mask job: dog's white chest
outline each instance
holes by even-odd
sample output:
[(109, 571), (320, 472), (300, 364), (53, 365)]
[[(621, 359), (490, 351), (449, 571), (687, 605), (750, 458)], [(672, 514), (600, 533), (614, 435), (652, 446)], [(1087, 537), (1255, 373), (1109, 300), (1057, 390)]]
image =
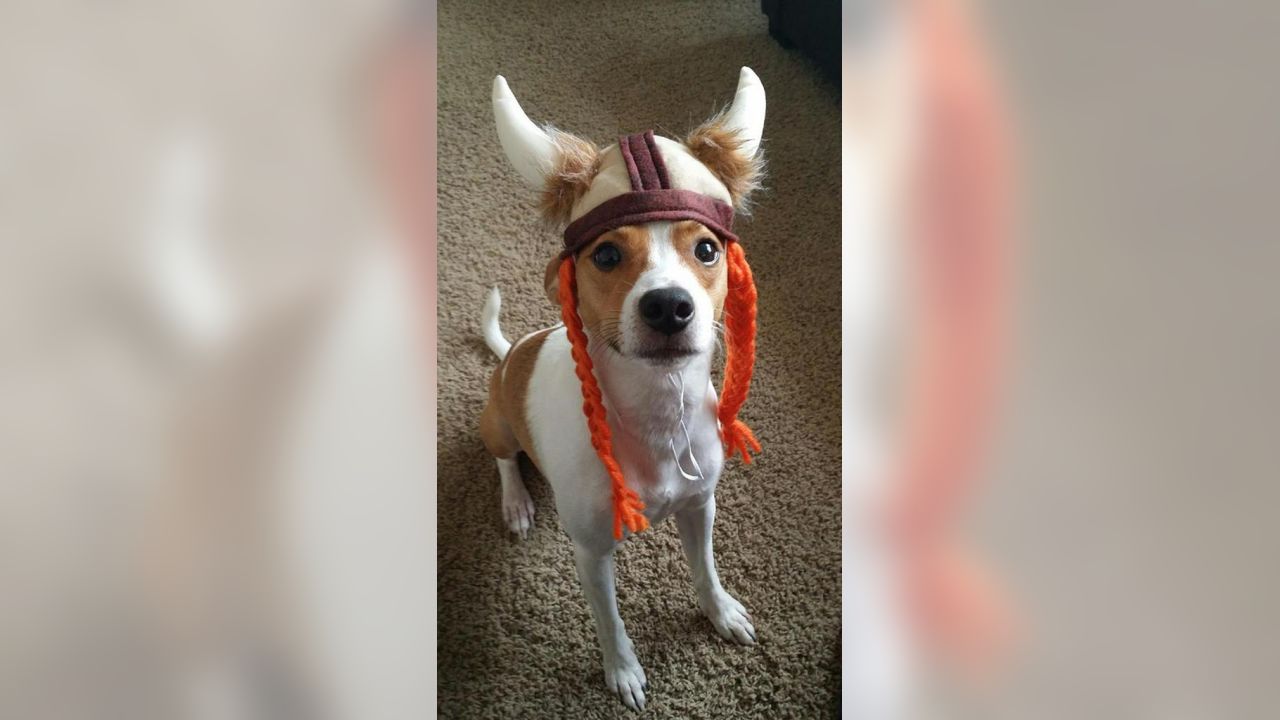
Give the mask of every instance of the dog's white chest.
[(615, 435), (615, 451), (632, 487), (646, 505), (646, 515), (654, 525), (693, 499), (704, 498), (713, 492), (723, 464), (723, 451), (718, 434), (716, 412), (718, 401), (704, 374), (700, 380), (702, 388), (684, 387), (685, 378), (670, 374), (648, 378), (650, 386), (617, 384), (612, 398), (618, 411), (609, 419)]
[(723, 464), (722, 451), (714, 430), (708, 431), (704, 420), (702, 424), (690, 429), (690, 439), (686, 440), (682, 429), (677, 433), (678, 443), (673, 437), (664, 446), (659, 439), (644, 448), (634, 448), (644, 454), (639, 457), (632, 457), (633, 447), (623, 450), (624, 457), (622, 461), (629, 474), (629, 483), (637, 492), (646, 507), (646, 515), (654, 525), (691, 502), (701, 500), (713, 493)]
[[(717, 395), (709, 388), (686, 387), (682, 404), (678, 388), (672, 390), (665, 372), (648, 377), (631, 377), (629, 382), (610, 383), (605, 389), (615, 454), (629, 485), (640, 496), (651, 524), (656, 524), (680, 508), (713, 492), (723, 465), (723, 451), (716, 424)], [(529, 427), (538, 457), (553, 488), (561, 521), (578, 536), (590, 533), (612, 538), (610, 481), (592, 446), (581, 409), (582, 396), (563, 329), (552, 332), (546, 339), (531, 378), (527, 407)], [(706, 383), (706, 370), (701, 370), (702, 383)]]

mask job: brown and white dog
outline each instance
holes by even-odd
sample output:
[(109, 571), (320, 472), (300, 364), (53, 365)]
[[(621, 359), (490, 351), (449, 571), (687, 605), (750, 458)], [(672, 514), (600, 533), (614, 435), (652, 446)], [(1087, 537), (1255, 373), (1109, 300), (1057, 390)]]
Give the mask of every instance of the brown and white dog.
[[(743, 67), (733, 104), (681, 142), (649, 134), (629, 136), (602, 150), (579, 138), (534, 125), (525, 115), (501, 75), (494, 80), (493, 99), (497, 128), (505, 153), (524, 179), (542, 192), (542, 209), (548, 220), (567, 226), (566, 249), (549, 264), (544, 285), (552, 302), (564, 301), (559, 284), (566, 270), (576, 286), (576, 308), (607, 415), (613, 453), (626, 484), (643, 505), (642, 527), (674, 516), (702, 610), (722, 637), (743, 644), (754, 644), (757, 635), (746, 609), (722, 587), (711, 551), (715, 488), (727, 455), (719, 404), (710, 373), (729, 285), (727, 245), (737, 239), (727, 230), (734, 208), (741, 210), (758, 184), (765, 97), (758, 77)], [(520, 475), (516, 455), (523, 450), (550, 482), (561, 522), (574, 543), (578, 575), (595, 618), (607, 685), (630, 708), (643, 709), (647, 682), (617, 607), (613, 553), (623, 534), (616, 519), (613, 480), (597, 450), (584, 411), (581, 363), (576, 364), (569, 329), (563, 324), (527, 335), (512, 345), (498, 328), (499, 294), (495, 287), (483, 308), (485, 342), (501, 360), (491, 379), (489, 401), (479, 424), (484, 443), (497, 460), (501, 480), (503, 516), (510, 530), (524, 539), (532, 527), (535, 510)], [(622, 208), (634, 199), (645, 207)]]

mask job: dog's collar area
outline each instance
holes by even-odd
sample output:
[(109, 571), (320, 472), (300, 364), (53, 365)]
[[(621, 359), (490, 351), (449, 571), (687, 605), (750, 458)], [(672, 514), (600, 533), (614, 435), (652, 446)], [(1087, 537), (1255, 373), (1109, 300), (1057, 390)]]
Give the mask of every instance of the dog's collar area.
[(652, 131), (620, 137), (619, 144), (632, 186), (632, 191), (607, 200), (568, 226), (564, 233), (565, 257), (573, 256), (601, 235), (620, 227), (658, 221), (694, 220), (706, 226), (725, 243), (739, 241), (732, 231), (733, 209), (731, 205), (710, 196), (689, 190), (672, 188), (668, 172)]

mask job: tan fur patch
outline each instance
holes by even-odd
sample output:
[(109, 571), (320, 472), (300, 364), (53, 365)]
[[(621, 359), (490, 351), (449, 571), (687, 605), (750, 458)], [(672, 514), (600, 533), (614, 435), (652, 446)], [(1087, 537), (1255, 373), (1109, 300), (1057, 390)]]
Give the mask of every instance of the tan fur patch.
[(547, 328), (536, 333), (514, 346), (491, 376), (489, 402), (481, 416), (480, 430), (483, 441), (490, 453), (499, 458), (512, 458), (522, 449), (536, 465), (540, 466), (534, 452), (527, 422), (527, 400), (530, 380), (539, 353), (543, 344), (554, 328)]
[(750, 209), (750, 195), (761, 187), (764, 169), (763, 155), (758, 151), (753, 157), (748, 157), (740, 150), (742, 143), (737, 131), (728, 129), (724, 123), (726, 111), (722, 111), (689, 133), (684, 143), (693, 156), (709, 169), (728, 189), (733, 204), (739, 212), (748, 213)]
[[(721, 240), (702, 224), (691, 220), (685, 220), (674, 224), (672, 231), (672, 243), (679, 257), (689, 268), (708, 294), (715, 310), (714, 317), (718, 321), (722, 314), (724, 301), (727, 294), (727, 264), (724, 258), (724, 246)], [(709, 240), (714, 243), (719, 253), (719, 258), (712, 265), (707, 265), (697, 259), (694, 251), (697, 244), (704, 240)]]
[(480, 417), (479, 433), (488, 452), (499, 459), (513, 459), (521, 449), (521, 445), (515, 435), (507, 419), (504, 407), (502, 387), (502, 363), (491, 374), (489, 390), (489, 399)]
[[(628, 293), (648, 266), (649, 232), (644, 226), (625, 226), (601, 235), (581, 252), (577, 264), (578, 304), (579, 315), (590, 333), (617, 348), (621, 330), (619, 323), (624, 302)], [(623, 261), (608, 271), (599, 269), (591, 259), (596, 248), (606, 242), (614, 244), (621, 252)]]
[(548, 127), (546, 131), (559, 150), (560, 158), (558, 165), (547, 177), (545, 186), (540, 198), (539, 209), (544, 219), (549, 225), (556, 226), (568, 223), (574, 204), (586, 193), (599, 170), (601, 160), (599, 148), (593, 143), (580, 137)]

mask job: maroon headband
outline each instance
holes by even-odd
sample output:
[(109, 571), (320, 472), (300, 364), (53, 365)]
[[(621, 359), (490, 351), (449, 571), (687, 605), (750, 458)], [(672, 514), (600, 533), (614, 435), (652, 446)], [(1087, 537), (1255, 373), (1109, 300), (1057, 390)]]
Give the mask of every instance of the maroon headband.
[(564, 233), (565, 248), (563, 255), (567, 257), (575, 254), (602, 234), (623, 226), (659, 221), (694, 220), (703, 224), (726, 243), (739, 240), (731, 231), (734, 210), (730, 205), (710, 196), (688, 190), (671, 188), (667, 170), (651, 130), (644, 133), (620, 137), (619, 146), (631, 181), (632, 191), (607, 200), (568, 226)]

